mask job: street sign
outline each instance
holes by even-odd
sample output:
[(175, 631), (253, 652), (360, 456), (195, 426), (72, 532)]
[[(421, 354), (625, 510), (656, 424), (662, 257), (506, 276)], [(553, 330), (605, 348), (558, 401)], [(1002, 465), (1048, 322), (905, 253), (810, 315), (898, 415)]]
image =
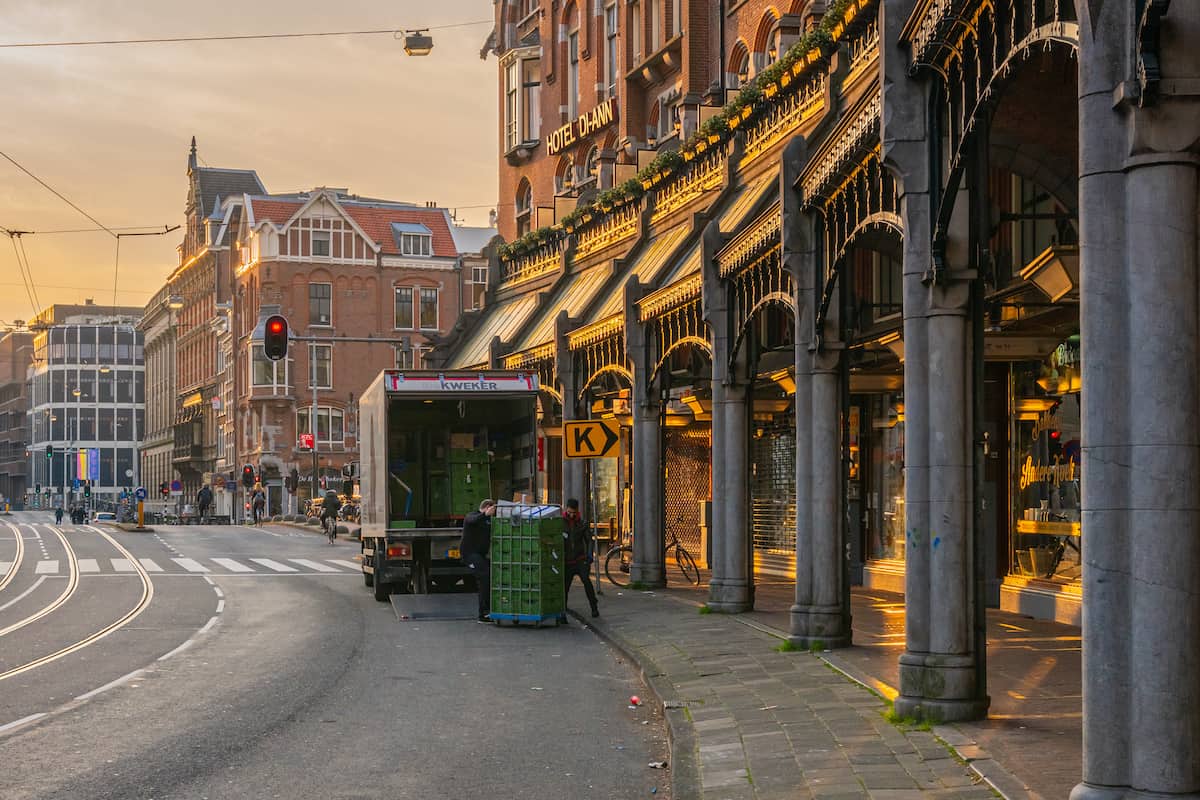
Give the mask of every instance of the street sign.
[(603, 420), (570, 421), (564, 422), (564, 449), (566, 458), (606, 458), (618, 456), (619, 426), (615, 420)]
[(138, 501), (142, 501), (146, 499), (147, 495), (147, 491), (144, 487), (138, 486), (135, 492), (135, 496)]
[(225, 491), (232, 492), (236, 491), (236, 482), (231, 480), (227, 480), (224, 485)]
[(312, 450), (314, 446), (314, 435), (311, 433), (299, 433), (299, 447)]

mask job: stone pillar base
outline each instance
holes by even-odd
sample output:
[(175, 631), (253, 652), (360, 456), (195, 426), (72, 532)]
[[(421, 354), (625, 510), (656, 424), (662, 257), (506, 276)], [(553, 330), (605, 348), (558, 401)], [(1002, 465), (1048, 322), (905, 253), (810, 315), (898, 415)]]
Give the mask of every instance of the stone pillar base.
[(1100, 786), (1083, 782), (1076, 785), (1069, 796), (1070, 800), (1200, 800), (1200, 792), (1174, 793), (1165, 793), (1137, 790), (1126, 787)]
[(790, 619), (790, 635), (787, 640), (801, 649), (832, 649), (850, 646), (852, 637), (846, 627), (841, 608), (837, 606), (794, 605), (789, 609)]
[(647, 587), (663, 587), (667, 584), (662, 564), (650, 564), (633, 561), (630, 568), (630, 578), (631, 584), (636, 584)]
[(894, 702), (895, 712), (899, 717), (938, 722), (966, 721), (985, 718), (991, 698), (977, 696), (975, 669), (971, 656), (949, 656), (905, 653), (900, 658), (900, 694)]
[(754, 602), (754, 585), (745, 581), (729, 580), (710, 581), (707, 606), (714, 611), (725, 613), (741, 613), (753, 610)]

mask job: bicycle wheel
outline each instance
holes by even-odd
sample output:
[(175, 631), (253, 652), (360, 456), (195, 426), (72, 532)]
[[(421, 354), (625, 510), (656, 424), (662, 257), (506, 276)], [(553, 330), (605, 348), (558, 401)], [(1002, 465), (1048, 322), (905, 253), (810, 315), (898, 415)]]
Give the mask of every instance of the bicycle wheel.
[(680, 545), (676, 544), (675, 556), (678, 567), (688, 581), (694, 585), (699, 585), (700, 581), (700, 574), (699, 569), (695, 561), (689, 552)]
[(615, 546), (609, 550), (605, 558), (605, 575), (612, 584), (623, 588), (628, 586), (630, 582), (629, 564), (632, 557), (632, 548), (628, 546)]

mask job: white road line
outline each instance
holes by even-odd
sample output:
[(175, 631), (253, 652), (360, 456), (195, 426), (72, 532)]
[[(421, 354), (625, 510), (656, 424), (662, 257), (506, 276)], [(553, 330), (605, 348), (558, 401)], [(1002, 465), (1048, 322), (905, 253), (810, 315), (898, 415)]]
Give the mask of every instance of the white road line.
[(101, 570), (96, 559), (78, 559), (77, 562), (78, 568), (80, 573), (97, 573)]
[(254, 569), (233, 559), (227, 558), (211, 558), (212, 561), (224, 567), (232, 572), (237, 572), (241, 573), (250, 572), (254, 572)]
[(134, 572), (135, 568), (133, 563), (130, 559), (120, 558), (112, 558), (110, 560), (114, 571), (119, 572)]
[(187, 558), (172, 558), (171, 560), (175, 562), (181, 567), (189, 572), (200, 573), (206, 573), (210, 571), (209, 569), (193, 559)]
[(58, 574), (58, 560), (42, 560), (38, 562), (35, 570), (35, 574)]
[(251, 558), (250, 560), (277, 572), (298, 572), (298, 570), (292, 567), (270, 559), (260, 558)]
[(198, 631), (198, 635), (203, 634), (209, 631), (218, 621), (219, 617), (214, 615), (214, 616), (210, 618), (202, 628)]
[(335, 564), (356, 571), (361, 571), (361, 566), (358, 562), (354, 562), (345, 560), (328, 559), (329, 563)]
[(41, 718), (48, 715), (44, 712), (40, 713), (37, 713), (0, 726), (0, 734), (23, 725)]
[(190, 647), (195, 641), (194, 637), (187, 640), (177, 647), (165, 654), (155, 659), (160, 662), (167, 660)]
[(219, 598), (223, 598), (224, 594), (222, 590), (217, 586), (215, 584), (213, 587), (215, 595)]
[(291, 562), (304, 566), (319, 572), (340, 572), (335, 568), (314, 560), (291, 558)]
[(148, 572), (162, 572), (162, 568), (155, 562), (151, 559), (147, 558), (140, 558), (139, 561), (144, 569)]
[(222, 613), (224, 609), (225, 601), (224, 599), (219, 599), (217, 604), (215, 613), (218, 614)]
[(0, 611), (8, 608), (14, 605), (37, 589), (40, 584), (46, 580), (46, 576), (42, 575), (24, 592), (15, 598), (0, 606)]
[(80, 695), (74, 699), (81, 702), (138, 677), (144, 673), (145, 669), (138, 669), (112, 681), (102, 686)]

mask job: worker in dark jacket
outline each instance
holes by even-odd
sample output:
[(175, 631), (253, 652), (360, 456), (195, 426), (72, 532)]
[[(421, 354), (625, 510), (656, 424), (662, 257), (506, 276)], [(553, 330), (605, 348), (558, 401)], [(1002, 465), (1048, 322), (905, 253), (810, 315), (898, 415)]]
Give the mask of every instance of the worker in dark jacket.
[(491, 517), (495, 515), (496, 507), (494, 500), (488, 499), (481, 502), (478, 512), (469, 512), (464, 519), (460, 551), (463, 563), (471, 569), (476, 581), (478, 596), (478, 620), (487, 621), (490, 608), (490, 562), (489, 558), (491, 529)]
[(578, 575), (585, 589), (593, 618), (598, 617), (599, 613), (596, 594), (589, 576), (589, 566), (592, 561), (591, 537), (586, 523), (581, 517), (578, 499), (571, 498), (567, 500), (563, 513), (565, 548), (564, 593), (564, 608), (574, 576)]

